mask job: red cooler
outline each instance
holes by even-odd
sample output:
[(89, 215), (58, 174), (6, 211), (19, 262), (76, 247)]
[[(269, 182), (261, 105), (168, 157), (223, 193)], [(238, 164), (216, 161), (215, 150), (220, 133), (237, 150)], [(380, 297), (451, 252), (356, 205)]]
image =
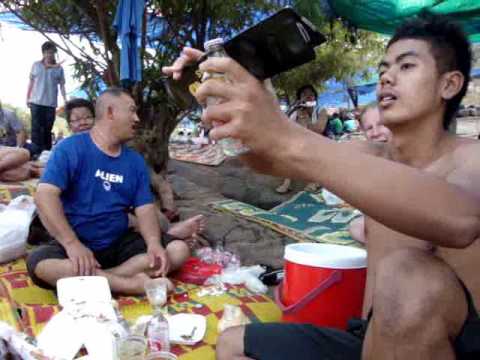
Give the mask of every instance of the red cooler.
[(282, 283), (277, 289), (276, 297), (277, 303), (283, 311), (283, 320), (287, 322), (304, 323), (310, 323), (315, 325), (345, 329), (349, 318), (361, 316), (366, 277), (366, 264), (367, 254), (365, 250), (357, 248), (338, 245), (311, 243), (298, 243), (286, 246), (285, 253), (285, 275)]

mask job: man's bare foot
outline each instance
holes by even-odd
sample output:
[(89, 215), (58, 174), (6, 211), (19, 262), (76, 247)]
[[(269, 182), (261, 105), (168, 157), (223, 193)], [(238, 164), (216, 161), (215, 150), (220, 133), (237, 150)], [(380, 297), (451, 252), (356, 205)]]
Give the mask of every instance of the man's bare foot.
[(145, 290), (144, 288), (145, 282), (151, 279), (145, 272), (139, 272), (134, 275), (129, 276), (125, 275), (121, 275), (110, 270), (106, 270), (96, 269), (96, 275), (102, 276), (106, 277), (109, 283), (112, 292), (116, 294), (127, 295), (145, 295)]
[(185, 239), (190, 238), (202, 233), (206, 227), (206, 218), (201, 214), (192, 217), (183, 221), (173, 224), (169, 230), (168, 234), (176, 238), (181, 239)]

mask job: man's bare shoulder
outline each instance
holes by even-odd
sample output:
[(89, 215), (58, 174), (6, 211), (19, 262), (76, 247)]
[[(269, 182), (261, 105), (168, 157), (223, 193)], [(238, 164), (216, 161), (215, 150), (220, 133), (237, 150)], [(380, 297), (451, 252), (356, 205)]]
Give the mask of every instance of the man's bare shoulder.
[[(460, 168), (470, 167), (474, 165), (477, 166), (480, 164), (480, 141), (467, 138), (456, 138), (455, 140), (454, 147), (451, 158), (455, 169)], [(480, 172), (480, 165), (478, 169)]]
[(457, 138), (455, 141), (455, 146), (449, 158), (450, 160), (450, 170), (447, 176), (447, 181), (456, 184), (469, 191), (475, 194), (475, 196), (480, 198), (480, 142), (472, 139), (465, 138), (461, 139)]

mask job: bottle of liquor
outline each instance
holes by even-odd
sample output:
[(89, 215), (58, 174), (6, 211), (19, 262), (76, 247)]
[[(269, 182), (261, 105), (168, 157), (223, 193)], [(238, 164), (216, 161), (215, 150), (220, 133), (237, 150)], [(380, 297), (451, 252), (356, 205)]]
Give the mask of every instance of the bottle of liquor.
[(169, 325), (167, 320), (160, 309), (155, 309), (154, 315), (148, 324), (147, 329), (148, 348), (151, 352), (155, 351), (170, 352), (169, 331)]
[[(224, 138), (218, 141), (221, 146), (224, 153), (228, 156), (237, 156), (245, 153), (249, 151), (248, 147), (244, 146), (240, 140), (231, 138)], [(215, 38), (204, 43), (204, 48), (208, 57), (229, 57), (223, 46), (224, 44), (223, 38)], [(221, 73), (204, 72), (202, 78), (202, 82), (214, 80), (224, 81), (228, 81), (228, 80), (225, 74)], [(212, 97), (208, 97), (206, 101), (206, 106), (218, 104), (221, 102), (221, 98)], [(215, 126), (219, 124), (214, 124)]]

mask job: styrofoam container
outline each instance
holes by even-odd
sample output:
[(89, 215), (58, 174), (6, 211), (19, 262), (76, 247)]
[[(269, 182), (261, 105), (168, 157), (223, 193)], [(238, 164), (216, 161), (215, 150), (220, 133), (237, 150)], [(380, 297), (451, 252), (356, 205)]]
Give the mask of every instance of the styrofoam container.
[(102, 276), (80, 276), (76, 277), (63, 278), (57, 281), (57, 292), (59, 303), (64, 307), (70, 304), (76, 304), (86, 302), (99, 302), (110, 303), (112, 298), (110, 288), (107, 279)]

